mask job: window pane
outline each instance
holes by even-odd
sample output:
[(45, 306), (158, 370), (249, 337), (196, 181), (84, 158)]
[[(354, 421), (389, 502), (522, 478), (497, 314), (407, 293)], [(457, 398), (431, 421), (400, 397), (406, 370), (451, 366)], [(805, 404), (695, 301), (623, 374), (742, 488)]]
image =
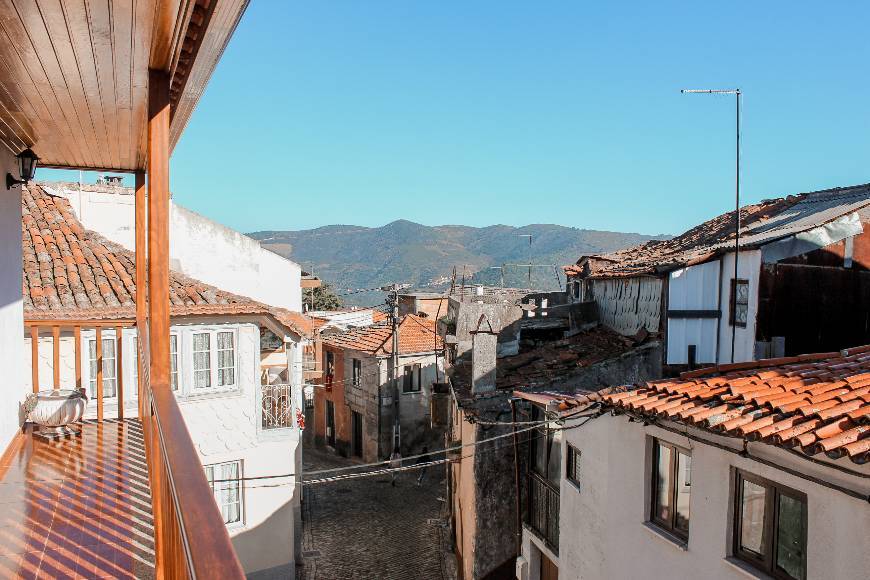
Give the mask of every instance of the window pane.
[(656, 476), (654, 516), (658, 519), (668, 522), (670, 521), (670, 507), (669, 494), (671, 475), (670, 469), (671, 449), (656, 443), (657, 452), (656, 455), (657, 459), (655, 468), (656, 470), (655, 478)]
[(744, 304), (738, 304), (735, 308), (735, 322), (742, 324), (746, 324), (748, 317), (748, 306)]
[(677, 468), (675, 517), (674, 528), (688, 534), (689, 528), (690, 511), (691, 471), (691, 457), (681, 452), (677, 452)]
[(210, 342), (210, 335), (206, 333), (193, 334), (194, 388), (206, 388), (211, 387)]
[(202, 333), (198, 334), (193, 334), (193, 347), (194, 351), (202, 351), (209, 350), (210, 346), (210, 335), (206, 333)]
[(220, 350), (233, 350), (233, 332), (220, 332), (217, 334), (218, 348)]
[(742, 492), (740, 513), (741, 523), (740, 545), (742, 549), (749, 551), (760, 556), (764, 554), (764, 525), (766, 497), (767, 490), (764, 486), (742, 479)]
[(781, 494), (778, 497), (778, 525), (776, 551), (776, 566), (797, 580), (803, 580), (806, 576), (806, 505), (803, 501)]
[(561, 442), (554, 439), (552, 433), (550, 436), (550, 457), (547, 474), (549, 481), (557, 486), (560, 484), (561, 472)]

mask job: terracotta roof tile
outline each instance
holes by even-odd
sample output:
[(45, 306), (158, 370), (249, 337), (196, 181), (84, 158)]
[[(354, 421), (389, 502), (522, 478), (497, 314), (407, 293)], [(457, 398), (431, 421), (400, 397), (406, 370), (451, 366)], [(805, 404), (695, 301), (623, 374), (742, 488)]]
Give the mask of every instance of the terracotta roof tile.
[[(707, 261), (733, 248), (736, 211), (730, 211), (705, 222), (670, 240), (653, 240), (609, 254), (582, 256), (576, 263), (563, 268), (567, 275), (605, 278), (656, 274)], [(741, 244), (743, 248), (753, 248), (822, 225), (870, 205), (870, 184), (850, 186), (785, 197), (745, 206), (740, 209), (741, 227)]]
[[(787, 447), (797, 447), (808, 456), (823, 453), (834, 459), (847, 456), (857, 463), (870, 463), (870, 385), (865, 384), (870, 370), (870, 358), (855, 356), (870, 351), (870, 346), (844, 350), (839, 353), (824, 353), (799, 357), (800, 363), (795, 365), (795, 357), (757, 361), (750, 364), (722, 365), (685, 373), (678, 379), (648, 382), (617, 394), (608, 394), (603, 397), (605, 404), (653, 418), (657, 417), (688, 424), (713, 431)], [(793, 379), (795, 371), (804, 377), (814, 377), (814, 382)]]
[[(66, 198), (52, 196), (39, 185), (33, 184), (24, 188), (22, 194), (23, 290), (25, 318), (31, 320), (62, 319), (95, 320), (111, 318), (130, 318), (135, 316), (135, 254), (91, 231), (84, 229), (75, 217)], [(312, 335), (311, 321), (302, 314), (268, 306), (252, 299), (227, 292), (175, 272), (170, 272), (170, 314), (178, 315), (268, 315), (294, 332), (304, 336)]]
[[(367, 326), (351, 328), (343, 332), (324, 335), (323, 342), (338, 348), (356, 350), (375, 355), (392, 354), (392, 331), (391, 322), (384, 321)], [(443, 349), (442, 339), (437, 334), (435, 322), (431, 319), (410, 314), (401, 318), (399, 325), (399, 353), (406, 354), (428, 352)]]

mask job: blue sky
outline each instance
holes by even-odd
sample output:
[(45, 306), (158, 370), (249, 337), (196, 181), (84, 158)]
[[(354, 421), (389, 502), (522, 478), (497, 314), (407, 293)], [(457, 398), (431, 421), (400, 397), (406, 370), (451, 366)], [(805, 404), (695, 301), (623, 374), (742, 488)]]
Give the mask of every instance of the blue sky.
[[(654, 233), (677, 233), (734, 205), (734, 98), (679, 94), (680, 87), (740, 87), (744, 90), (743, 201), (870, 181), (870, 44), (866, 39), (870, 2), (576, 2), (379, 0), (375, 2), (259, 0), (252, 2), (172, 158), (172, 190), (180, 203), (241, 231), (308, 228), (337, 223), (376, 226), (401, 218), (428, 224), (460, 223), (469, 225), (555, 223), (576, 227)], [(65, 175), (45, 170), (38, 177), (48, 179)]]

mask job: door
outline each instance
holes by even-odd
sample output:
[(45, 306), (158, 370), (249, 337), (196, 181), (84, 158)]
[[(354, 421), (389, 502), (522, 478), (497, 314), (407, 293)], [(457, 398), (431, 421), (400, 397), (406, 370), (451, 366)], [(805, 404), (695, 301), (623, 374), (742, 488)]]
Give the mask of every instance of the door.
[(540, 580), (558, 580), (558, 567), (541, 551), (540, 558)]
[(362, 457), (363, 453), (362, 444), (363, 438), (362, 434), (363, 430), (363, 425), (362, 414), (351, 410), (352, 432), (352, 454), (358, 457)]
[(334, 403), (331, 401), (326, 401), (326, 432), (327, 444), (332, 447), (335, 447), (335, 416)]

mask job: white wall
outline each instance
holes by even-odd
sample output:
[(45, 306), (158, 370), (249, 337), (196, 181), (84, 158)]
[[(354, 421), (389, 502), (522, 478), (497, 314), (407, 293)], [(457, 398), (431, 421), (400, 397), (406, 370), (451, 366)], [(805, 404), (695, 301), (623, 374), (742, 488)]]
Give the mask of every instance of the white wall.
[[(808, 503), (807, 578), (854, 579), (866, 577), (870, 564), (870, 511), (866, 502), (749, 459), (653, 426), (629, 423), (626, 417), (606, 415), (564, 432), (567, 442), (580, 449), (580, 485), (561, 479), (559, 579), (670, 578), (740, 579), (764, 576), (748, 572), (731, 558), (732, 476), (735, 467), (806, 493)], [(692, 450), (691, 518), (688, 545), (681, 545), (648, 523), (651, 461), (650, 457), (651, 435)], [(750, 444), (750, 452), (788, 467), (846, 485), (862, 493), (870, 493), (868, 480), (847, 476), (764, 444)], [(858, 466), (845, 459), (845, 466), (870, 474), (870, 468)], [(530, 560), (534, 553), (526, 544), (523, 556)], [(717, 439), (739, 449), (740, 443)]]
[[(216, 320), (174, 320), (170, 331), (179, 337), (179, 405), (203, 465), (241, 460), (243, 477), (300, 472), (302, 465), (299, 429), (262, 430), (260, 426), (260, 340), (259, 325), (251, 323), (227, 323)], [(297, 517), (300, 499), (294, 477), (279, 480), (283, 485), (273, 487), (247, 487), (244, 491), (244, 522), (227, 526), (246, 573), (282, 566), (293, 569), (296, 534), (301, 533)], [(226, 391), (192, 394), (192, 333), (210, 329), (236, 332), (236, 386)], [(137, 414), (134, 349), (136, 330), (124, 329), (123, 359), (125, 415), (134, 418)], [(75, 376), (74, 342), (70, 332), (61, 336), (60, 378), (63, 386), (74, 386)], [(51, 335), (39, 337), (39, 375), (41, 388), (51, 388), (53, 381), (53, 347)], [(300, 349), (288, 343), (288, 353), (295, 408), (302, 409)], [(94, 338), (94, 330), (82, 328), (82, 385), (88, 389), (90, 375), (88, 341)], [(16, 343), (25, 347), (18, 365), (30, 376), (30, 338), (24, 337), (22, 325), (18, 330)], [(117, 417), (117, 398), (105, 398), (104, 417)], [(85, 417), (96, 418), (96, 402), (91, 400)], [(115, 330), (105, 330), (103, 338), (115, 338)]]
[[(669, 274), (668, 293), (668, 310), (705, 310), (720, 311), (719, 294), (721, 285), (719, 279), (720, 261), (716, 261), (680, 269)], [(696, 363), (715, 363), (717, 359), (717, 343), (719, 320), (715, 318), (669, 318), (667, 328), (667, 364), (688, 364), (688, 345), (692, 344), (696, 346)]]
[(650, 332), (658, 332), (660, 327), (662, 282), (659, 278), (642, 276), (599, 280), (593, 280), (593, 297), (598, 309), (599, 322), (621, 334), (629, 336), (634, 335), (643, 327)]
[[(261, 247), (259, 242), (181, 206), (171, 201), (170, 208), (170, 257), (172, 269), (227, 291), (249, 297), (267, 304), (301, 312), (301, 270), (299, 265)], [(129, 189), (108, 186), (104, 191), (90, 191), (98, 186), (85, 186), (81, 192), (72, 184), (42, 184), (51, 192), (61, 195), (69, 199), (72, 208), (85, 227), (95, 231), (131, 250), (134, 250), (134, 231), (135, 197)]]
[(7, 191), (4, 178), (8, 172), (18, 177), (17, 160), (5, 150), (0, 153), (0, 203), (0, 367), (3, 371), (3, 379), (0, 383), (0, 397), (4, 402), (0, 407), (0, 454), (4, 452), (20, 425), (19, 406), (29, 390), (24, 388), (23, 343), (21, 339), (23, 331), (22, 274), (22, 222), (21, 189), (18, 185)]
[[(738, 278), (749, 280), (749, 300), (747, 320), (747, 326), (743, 328), (737, 327), (734, 355), (734, 362), (742, 362), (754, 360), (755, 352), (756, 321), (758, 310), (758, 300), (761, 265), (761, 251), (757, 250), (740, 252), (738, 263)], [(723, 255), (723, 264), (721, 286), (722, 300), (721, 321), (719, 339), (719, 363), (731, 363), (732, 326), (729, 324), (731, 280), (734, 275), (734, 253)]]

